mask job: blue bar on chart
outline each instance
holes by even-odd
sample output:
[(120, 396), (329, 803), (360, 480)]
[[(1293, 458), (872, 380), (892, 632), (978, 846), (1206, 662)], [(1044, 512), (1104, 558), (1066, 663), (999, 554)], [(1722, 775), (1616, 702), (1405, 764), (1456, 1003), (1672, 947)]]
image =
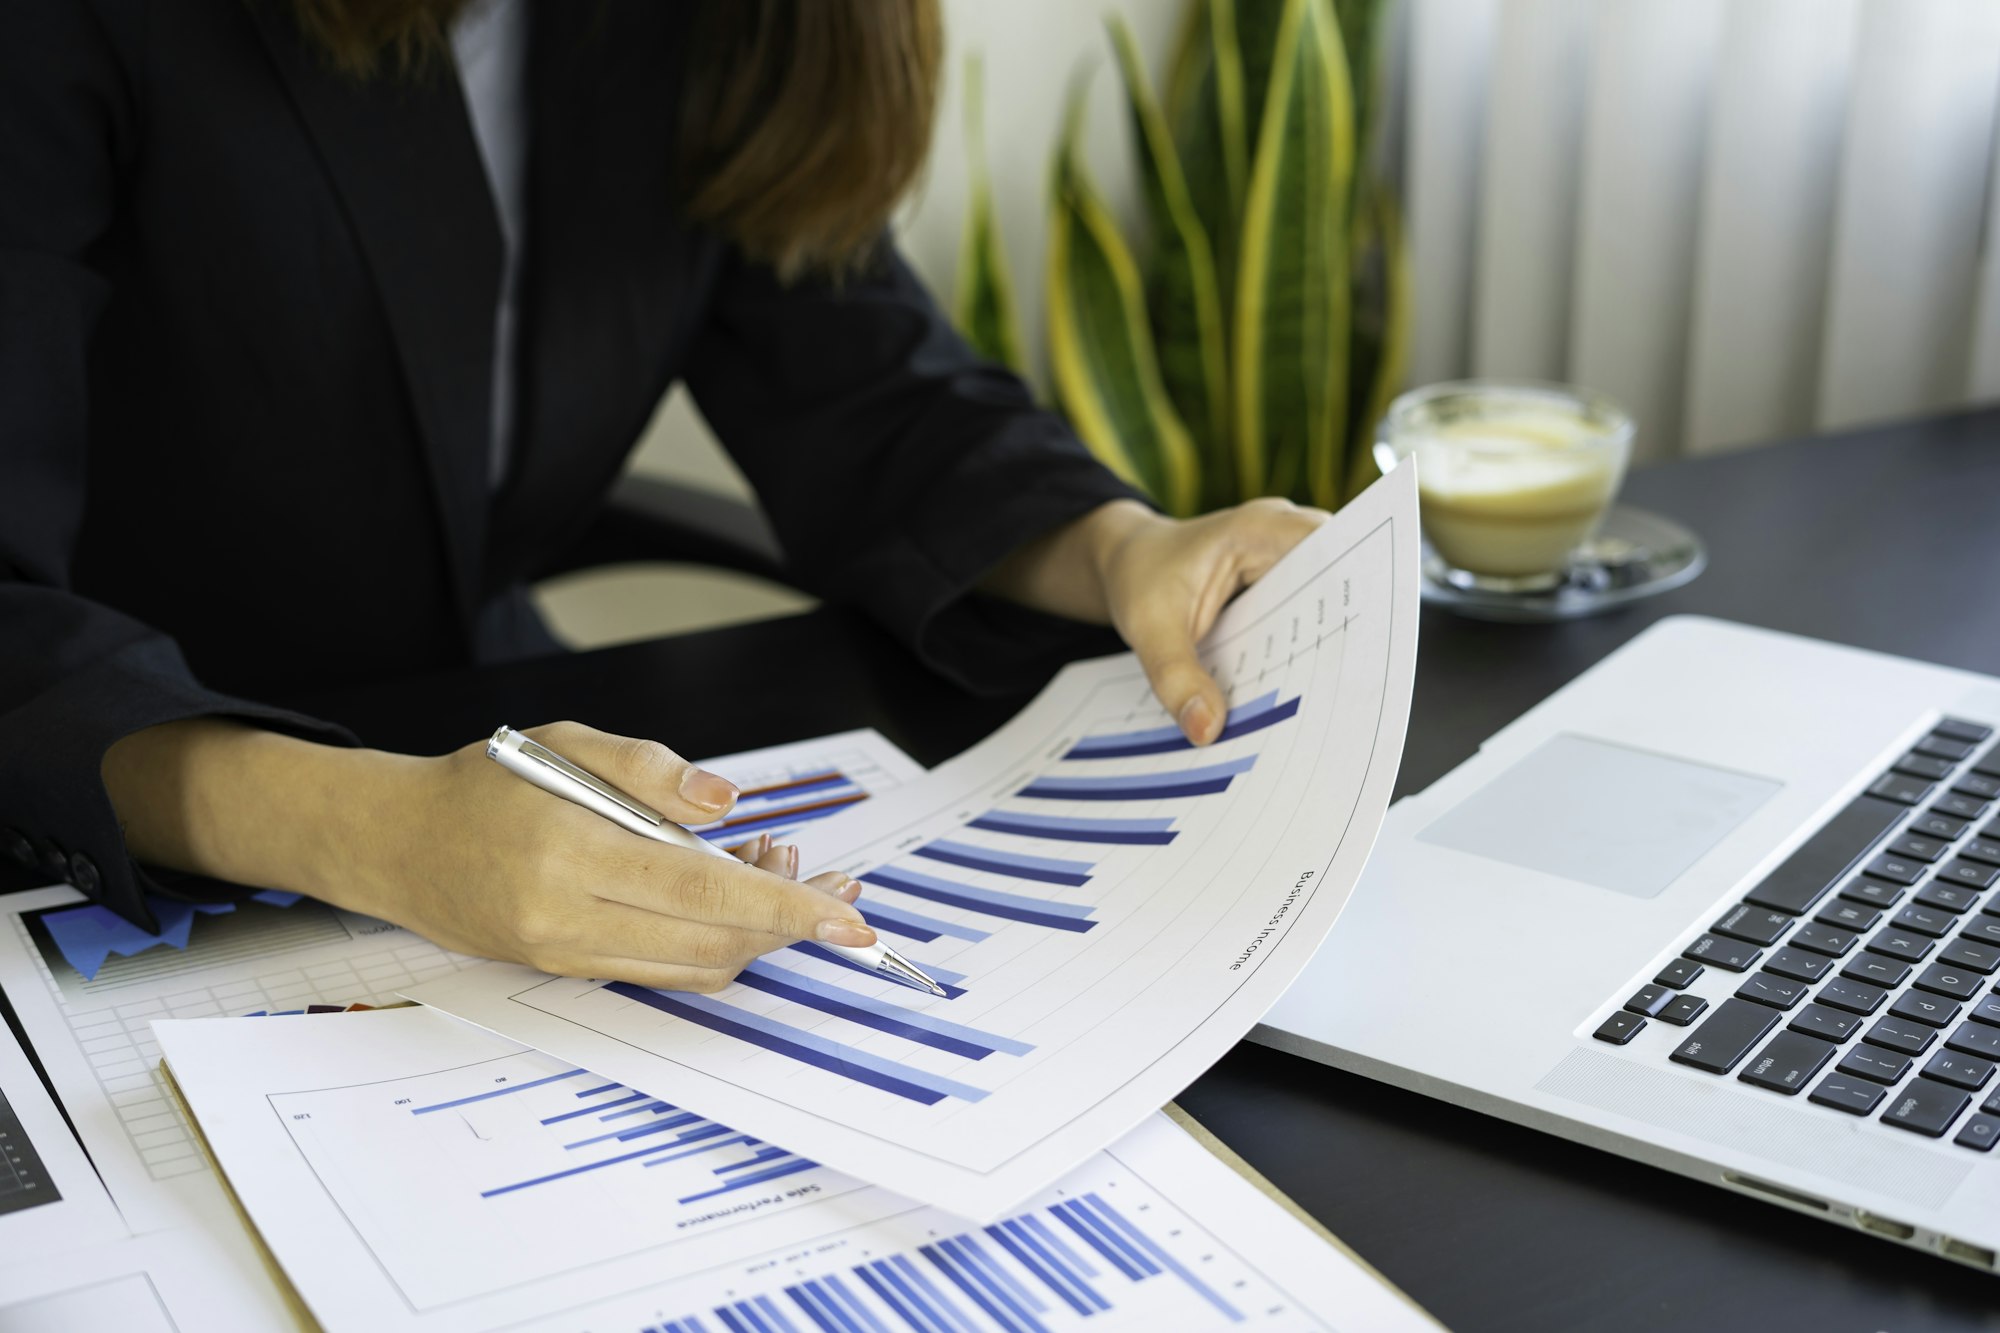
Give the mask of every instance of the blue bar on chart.
[(721, 1186), (680, 1198), (678, 1202), (683, 1205), (691, 1204), (815, 1168), (818, 1163), (804, 1159), (795, 1159), (758, 1171), (754, 1171), (734, 1178)]
[(1026, 880), (1076, 887), (1084, 886), (1090, 879), (1091, 863), (1057, 858), (1034, 856), (939, 839), (916, 849), (914, 855), (963, 867)]
[(623, 982), (610, 982), (603, 989), (825, 1071), (930, 1106), (948, 1097), (977, 1102), (987, 1095), (985, 1090), (855, 1048), (708, 996), (691, 993), (662, 992)]
[[(884, 979), (871, 968), (848, 959), (813, 941), (800, 941), (788, 946), (791, 950), (880, 982)], [(966, 980), (966, 975), (913, 957), (910, 961), (920, 967), (945, 993), (946, 999), (955, 999), (967, 992), (956, 983)]]
[(1184, 770), (1105, 777), (1040, 777), (1016, 793), (1017, 797), (1043, 799), (1129, 801), (1200, 796), (1226, 791), (1234, 777), (1250, 770), (1255, 762), (1255, 755)]
[(943, 879), (901, 867), (868, 869), (857, 876), (864, 882), (961, 909), (1020, 922), (1075, 932), (1086, 932), (1098, 924), (1088, 918), (1092, 907), (997, 891)]
[[(1139, 731), (1091, 736), (1079, 740), (1063, 757), (1067, 759), (1108, 759), (1166, 753), (1194, 748), (1177, 726), (1164, 726)], [(1231, 709), (1226, 717), (1224, 726), (1212, 744), (1217, 744), (1259, 731), (1295, 716), (1302, 702), (1299, 696), (1278, 704), (1276, 692), (1272, 691)]]
[(1097, 819), (1030, 814), (995, 809), (969, 822), (966, 827), (1018, 836), (1073, 842), (1139, 845), (1168, 845), (1177, 836), (1170, 818)]
[(431, 1105), (411, 1108), (411, 1115), (422, 1115), (491, 1099), (580, 1076), (586, 1072), (580, 1069), (573, 1069), (568, 1071), (491, 1090)]
[(779, 834), (792, 827), (835, 814), (866, 798), (868, 793), (844, 773), (828, 771), (741, 792), (727, 819), (690, 830), (709, 840), (731, 845), (764, 831)]
[(1033, 1052), (1034, 1045), (942, 1019), (894, 1002), (854, 992), (764, 960), (751, 962), (738, 976), (738, 983), (861, 1025), (976, 1061), (998, 1052), (1019, 1056)]
[(885, 907), (877, 902), (856, 904), (869, 925), (879, 930), (886, 930), (925, 943), (947, 936), (975, 943), (989, 937), (990, 932), (973, 927), (945, 921), (904, 907)]

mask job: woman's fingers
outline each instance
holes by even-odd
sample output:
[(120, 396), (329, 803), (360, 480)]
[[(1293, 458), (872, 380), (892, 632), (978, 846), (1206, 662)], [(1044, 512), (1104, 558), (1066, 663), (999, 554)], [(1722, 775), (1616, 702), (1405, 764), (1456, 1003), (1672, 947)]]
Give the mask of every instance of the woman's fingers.
[(1132, 610), (1121, 630), (1143, 667), (1155, 693), (1193, 745), (1207, 745), (1221, 730), (1226, 710), (1223, 693), (1201, 663), (1195, 649), (1196, 637), (1178, 597), (1150, 601)]
[(677, 822), (695, 824), (711, 822), (732, 808), (739, 794), (735, 785), (719, 775), (692, 764), (658, 741), (613, 735), (573, 722), (561, 722), (528, 730), (526, 734), (577, 765), (634, 796)]
[(821, 882), (798, 882), (771, 871), (633, 838), (609, 848), (591, 874), (591, 889), (597, 896), (666, 917), (706, 925), (729, 927), (781, 938), (786, 943), (803, 939), (856, 947), (873, 944), (875, 937), (858, 912)]

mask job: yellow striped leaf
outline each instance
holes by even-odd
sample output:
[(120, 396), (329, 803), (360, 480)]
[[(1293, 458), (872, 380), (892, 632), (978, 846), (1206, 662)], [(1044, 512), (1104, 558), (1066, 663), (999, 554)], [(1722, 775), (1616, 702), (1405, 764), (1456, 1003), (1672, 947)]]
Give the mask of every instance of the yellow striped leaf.
[(1009, 273), (994, 208), (986, 160), (983, 121), (983, 69), (978, 55), (971, 55), (965, 63), (965, 115), (967, 131), (970, 190), (962, 234), (953, 301), (954, 322), (973, 350), (1022, 374), (1025, 364)]
[(1082, 440), (1118, 475), (1143, 489), (1171, 514), (1194, 513), (1199, 474), (1192, 439), (1165, 392), (1147, 319), (1138, 268), (1091, 181), (1082, 158), (1081, 131), (1087, 88), (1080, 82), (1072, 92), (1052, 178), (1052, 209), (1046, 273), (1049, 354), (1058, 400)]
[(1355, 151), (1348, 69), (1330, 0), (1285, 0), (1254, 154), (1243, 225), (1235, 299), (1233, 341), (1237, 461), (1243, 494), (1282, 494), (1321, 505), (1338, 505), (1346, 480), (1347, 394), (1350, 285), (1347, 266), (1348, 206)]
[(1127, 94), (1152, 232), (1146, 294), (1164, 387), (1192, 437), (1201, 462), (1203, 507), (1221, 507), (1234, 501), (1234, 467), (1227, 448), (1228, 409), (1222, 307), (1209, 239), (1194, 211), (1175, 146), (1151, 89), (1133, 34), (1120, 16), (1112, 15), (1108, 22)]
[(1170, 73), (1166, 110), (1193, 206), (1211, 245), (1221, 297), (1226, 307), (1232, 287), (1237, 233), (1248, 179), (1248, 146), (1242, 96), (1242, 71), (1234, 24), (1236, 0), (1189, 0), (1188, 16)]

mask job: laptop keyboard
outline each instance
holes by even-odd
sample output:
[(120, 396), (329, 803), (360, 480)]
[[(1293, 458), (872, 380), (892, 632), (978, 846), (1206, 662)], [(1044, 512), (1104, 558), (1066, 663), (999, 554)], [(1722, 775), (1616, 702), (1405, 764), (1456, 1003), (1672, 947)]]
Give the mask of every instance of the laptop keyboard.
[(1685, 1032), (1664, 1058), (1686, 1067), (1908, 1131), (1984, 1153), (2000, 1142), (2000, 888), (2000, 748), (1991, 726), (1947, 718), (1750, 891), (1689, 939), (1681, 953), (1595, 1030), (1594, 1038), (1622, 1047), (1654, 1023)]

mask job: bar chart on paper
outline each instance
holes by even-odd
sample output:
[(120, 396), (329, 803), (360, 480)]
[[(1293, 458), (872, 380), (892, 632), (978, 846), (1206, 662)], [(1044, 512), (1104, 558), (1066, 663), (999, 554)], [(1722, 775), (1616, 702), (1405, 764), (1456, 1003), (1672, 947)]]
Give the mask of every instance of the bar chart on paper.
[(879, 933), (945, 988), (941, 999), (882, 982), (808, 941), (763, 957), (718, 995), (691, 995), (492, 966), (412, 989), (411, 996), (635, 1085), (671, 1085), (708, 1111), (843, 1169), (972, 1216), (990, 1217), (1171, 1096), (1252, 1024), (1330, 928), (1373, 842), (1400, 754), (1414, 649), (1413, 499), (1388, 480), (1335, 519), (1224, 613), (1203, 652), (1229, 703), (1219, 738), (1197, 749), (1172, 725), (1133, 658), (1072, 665), (1012, 723), (974, 750), (799, 845), (812, 868), (846, 870), (866, 886), (858, 907)]

